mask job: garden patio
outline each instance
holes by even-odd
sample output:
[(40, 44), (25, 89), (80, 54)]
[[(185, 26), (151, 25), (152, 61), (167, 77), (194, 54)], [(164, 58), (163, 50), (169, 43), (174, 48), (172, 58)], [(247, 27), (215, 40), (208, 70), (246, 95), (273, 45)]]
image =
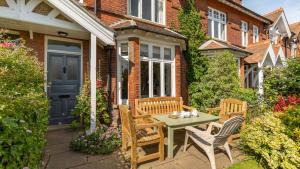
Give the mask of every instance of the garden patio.
[[(45, 153), (42, 168), (49, 169), (101, 169), (99, 168), (108, 169), (124, 169), (129, 168), (130, 164), (123, 159), (123, 158), (118, 151), (110, 155), (97, 155), (95, 156), (82, 153), (74, 152), (69, 148), (70, 141), (78, 135), (78, 132), (71, 129), (61, 129), (57, 130), (49, 131), (47, 135), (47, 145), (45, 149)], [(194, 145), (193, 144), (188, 148), (187, 152), (182, 152), (183, 148), (183, 140), (185, 132), (182, 130), (175, 133), (175, 155), (174, 159), (170, 160), (166, 160), (162, 162), (156, 160), (148, 162), (142, 164), (137, 168), (142, 169), (205, 169), (210, 168), (210, 164), (208, 159), (201, 150)], [(231, 165), (229, 160), (226, 154), (222, 151), (216, 151), (216, 158), (217, 168), (220, 169), (226, 168)], [(232, 154), (235, 162), (243, 161), (245, 158), (244, 154), (241, 152), (236, 144), (232, 148)], [(153, 146), (146, 149), (146, 151), (150, 151), (156, 148), (156, 146)], [(139, 153), (143, 154), (145, 152), (140, 149)]]

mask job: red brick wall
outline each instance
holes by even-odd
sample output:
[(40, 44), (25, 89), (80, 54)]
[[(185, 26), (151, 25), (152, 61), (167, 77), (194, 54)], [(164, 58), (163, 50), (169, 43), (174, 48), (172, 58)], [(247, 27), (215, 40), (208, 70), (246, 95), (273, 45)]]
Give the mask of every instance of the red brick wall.
[(34, 50), (36, 53), (38, 60), (42, 63), (44, 63), (44, 59), (45, 49), (44, 45), (45, 39), (45, 35), (43, 34), (34, 33), (33, 35), (33, 39), (31, 41), (29, 34), (29, 32), (23, 31), (19, 31), (20, 33), (20, 38), (24, 39), (26, 44), (25, 45), (30, 48), (34, 49)]
[(175, 66), (176, 72), (175, 72), (176, 92), (176, 97), (181, 97), (182, 91), (181, 92), (182, 88), (182, 67), (181, 65), (182, 61), (182, 57), (181, 53), (180, 46), (175, 46)]
[(205, 32), (209, 31), (207, 29), (208, 20), (207, 15), (208, 7), (211, 7), (227, 14), (227, 41), (233, 43), (233, 44), (241, 46), (241, 31), (240, 24), (241, 26), (241, 21), (244, 21), (248, 23), (248, 40), (249, 44), (253, 44), (253, 25), (255, 25), (259, 27), (260, 37), (259, 41), (266, 40), (266, 37), (267, 39), (265, 28), (263, 22), (262, 22), (243, 13), (233, 8), (216, 1), (202, 0), (200, 0), (196, 2), (197, 8), (203, 18), (202, 23)]

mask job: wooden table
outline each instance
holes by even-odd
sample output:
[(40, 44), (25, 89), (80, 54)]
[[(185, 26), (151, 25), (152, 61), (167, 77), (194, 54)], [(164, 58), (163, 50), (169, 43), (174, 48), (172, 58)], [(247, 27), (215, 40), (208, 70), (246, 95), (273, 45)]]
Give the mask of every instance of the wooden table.
[(173, 119), (168, 117), (168, 115), (153, 115), (153, 118), (161, 122), (164, 122), (166, 125), (168, 129), (168, 158), (172, 159), (173, 158), (173, 154), (174, 130), (186, 128), (184, 127), (189, 126), (198, 126), (198, 125), (207, 123), (219, 120), (219, 117), (217, 116), (211, 115), (204, 113), (199, 113), (199, 117), (183, 118)]

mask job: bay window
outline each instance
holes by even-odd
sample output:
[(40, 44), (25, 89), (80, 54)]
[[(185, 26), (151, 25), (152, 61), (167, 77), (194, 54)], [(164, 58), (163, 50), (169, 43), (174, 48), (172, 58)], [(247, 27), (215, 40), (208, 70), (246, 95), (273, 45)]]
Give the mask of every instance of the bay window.
[(128, 43), (121, 43), (120, 47), (119, 48), (119, 61), (120, 65), (119, 72), (120, 70), (119, 75), (120, 73), (119, 86), (120, 90), (119, 91), (119, 102), (123, 104), (127, 104), (128, 96), (128, 79), (129, 69), (128, 52)]
[(253, 43), (258, 43), (259, 41), (259, 30), (257, 26), (253, 25)]
[(243, 21), (242, 21), (241, 25), (242, 39), (241, 37), (242, 41), (242, 46), (247, 47), (248, 43), (248, 23)]
[(128, 0), (128, 10), (129, 15), (144, 19), (148, 20), (162, 24), (164, 24), (165, 8), (165, 0)]
[(224, 41), (227, 39), (226, 34), (226, 14), (215, 9), (209, 8), (208, 11), (208, 35), (212, 37), (212, 38), (216, 38)]
[[(174, 53), (172, 48), (163, 46), (158, 46), (150, 44), (146, 44), (142, 43), (140, 46), (141, 50), (140, 51), (140, 64), (141, 62), (140, 71), (140, 92), (141, 98), (153, 97), (168, 96), (173, 96), (175, 91), (172, 91), (173, 87), (174, 78), (173, 74), (174, 68)], [(144, 53), (148, 53), (146, 57)]]

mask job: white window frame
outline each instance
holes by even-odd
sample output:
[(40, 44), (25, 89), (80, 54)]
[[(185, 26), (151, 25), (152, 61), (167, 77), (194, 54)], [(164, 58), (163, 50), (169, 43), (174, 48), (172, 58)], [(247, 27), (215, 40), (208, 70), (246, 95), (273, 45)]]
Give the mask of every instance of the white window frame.
[(131, 0), (127, 0), (128, 4), (128, 9), (127, 13), (132, 17), (137, 17), (137, 18), (145, 20), (154, 22), (160, 24), (165, 25), (166, 23), (166, 0), (161, 0), (159, 1), (163, 1), (163, 17), (161, 21), (157, 22), (155, 20), (155, 0), (150, 0), (151, 2), (151, 20), (146, 19), (142, 18), (142, 1), (144, 0), (138, 0), (138, 16), (135, 16), (131, 15)]
[[(140, 44), (141, 45), (143, 44), (148, 45), (148, 56), (150, 57), (140, 57), (140, 62), (144, 61), (148, 62), (149, 66), (149, 92), (149, 98), (154, 97), (153, 94), (153, 63), (160, 63), (160, 89), (161, 87), (160, 93), (161, 91), (160, 96), (165, 96), (165, 90), (164, 67), (165, 63), (171, 64), (171, 77), (172, 75), (171, 84), (171, 96), (174, 97), (175, 97), (176, 92), (175, 75), (175, 48), (171, 46), (156, 44), (144, 41), (141, 41)], [(171, 49), (171, 60), (167, 60), (163, 59), (164, 55), (164, 49), (167, 48)], [(153, 58), (153, 46), (158, 47), (160, 47), (160, 58)], [(141, 97), (141, 87), (139, 96)], [(140, 88), (141, 86), (141, 78), (140, 80)]]
[[(227, 15), (225, 13), (210, 7), (208, 7), (208, 21), (210, 20), (212, 21), (211, 30), (211, 37), (214, 38), (225, 41), (227, 41)], [(217, 38), (215, 34), (214, 36), (215, 21), (218, 22), (218, 36)], [(221, 24), (222, 24), (226, 25), (224, 27), (224, 38), (222, 38), (221, 28)], [(218, 14), (218, 18), (215, 18), (214, 16), (214, 12), (217, 12)], [(224, 16), (224, 20), (222, 20), (222, 15)]]
[[(247, 47), (248, 45), (248, 29), (249, 31), (248, 27), (248, 23), (244, 21), (241, 21), (241, 36), (242, 46)], [(246, 40), (245, 38), (246, 36)]]
[[(121, 73), (121, 62), (120, 57), (124, 57), (122, 58), (126, 60), (129, 62), (129, 45), (128, 48), (128, 56), (122, 56), (121, 53), (121, 44), (125, 44), (127, 43), (128, 45), (128, 41), (119, 41), (117, 45), (118, 45), (117, 50), (117, 96), (118, 104), (124, 104), (128, 105), (128, 99), (122, 99), (122, 86), (121, 82), (122, 84)], [(129, 99), (129, 89), (127, 89), (128, 91), (128, 96), (127, 96)]]
[(238, 56), (236, 59), (236, 60), (238, 71), (237, 69), (238, 73), (239, 78), (240, 77), (241, 71), (240, 67), (241, 65), (241, 60)]
[(259, 28), (255, 25), (253, 25), (253, 43), (258, 43), (259, 41)]

